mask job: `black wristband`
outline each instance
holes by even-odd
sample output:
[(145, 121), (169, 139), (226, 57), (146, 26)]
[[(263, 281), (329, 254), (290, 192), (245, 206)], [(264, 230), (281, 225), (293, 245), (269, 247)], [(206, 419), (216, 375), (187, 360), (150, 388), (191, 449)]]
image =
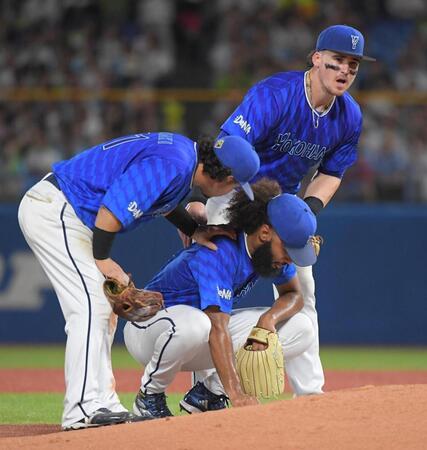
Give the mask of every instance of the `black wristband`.
[(189, 196), (186, 200), (187, 203), (194, 202), (199, 202), (205, 204), (206, 204), (207, 200), (207, 199), (204, 195), (199, 187), (193, 187), (193, 188)]
[(93, 231), (93, 241), (92, 245), (93, 249), (93, 257), (98, 260), (103, 260), (108, 258), (112, 247), (113, 242), (116, 232), (111, 232), (103, 230), (95, 226), (92, 231)]
[(319, 198), (311, 196), (307, 197), (304, 200), (310, 208), (312, 212), (316, 215), (324, 208), (324, 206), (323, 202)]
[(186, 235), (190, 237), (192, 236), (198, 227), (197, 223), (185, 209), (183, 205), (178, 205), (175, 209), (166, 216), (166, 219), (174, 225)]

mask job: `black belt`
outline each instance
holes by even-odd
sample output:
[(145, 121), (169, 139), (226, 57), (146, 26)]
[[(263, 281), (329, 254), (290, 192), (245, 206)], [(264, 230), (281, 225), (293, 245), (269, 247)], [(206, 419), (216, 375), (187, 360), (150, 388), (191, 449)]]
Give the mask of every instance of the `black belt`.
[(53, 185), (59, 190), (61, 191), (61, 189), (57, 180), (57, 179), (53, 173), (52, 172), (49, 176), (44, 179), (44, 180), (49, 182)]

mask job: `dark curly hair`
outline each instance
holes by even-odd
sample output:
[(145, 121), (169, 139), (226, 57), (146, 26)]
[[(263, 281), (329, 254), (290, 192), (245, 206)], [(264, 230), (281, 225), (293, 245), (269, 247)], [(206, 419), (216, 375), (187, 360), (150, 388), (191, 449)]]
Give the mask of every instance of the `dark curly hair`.
[(229, 205), (226, 210), (226, 216), (231, 226), (237, 230), (241, 230), (248, 234), (252, 233), (264, 224), (270, 225), (267, 215), (267, 205), (270, 200), (281, 193), (281, 189), (279, 185), (276, 181), (267, 178), (263, 178), (251, 185), (254, 195), (254, 201), (251, 201), (242, 190), (237, 191), (231, 200)]
[(199, 163), (203, 163), (203, 173), (208, 174), (211, 178), (215, 180), (222, 181), (232, 174), (230, 169), (223, 166), (217, 157), (213, 150), (213, 146), (215, 141), (212, 137), (204, 136), (199, 139), (197, 143), (198, 155)]
[(310, 69), (314, 66), (313, 63), (312, 58), (316, 50), (313, 50), (307, 55), (306, 60), (306, 69)]

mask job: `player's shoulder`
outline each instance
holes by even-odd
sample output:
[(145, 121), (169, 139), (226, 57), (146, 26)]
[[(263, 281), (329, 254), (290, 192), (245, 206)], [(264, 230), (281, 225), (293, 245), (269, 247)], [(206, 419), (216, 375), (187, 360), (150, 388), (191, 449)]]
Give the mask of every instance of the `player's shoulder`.
[(211, 250), (204, 246), (199, 246), (197, 253), (200, 258), (204, 260), (208, 260), (212, 262), (216, 260), (221, 262), (221, 264), (231, 263), (235, 264), (239, 258), (239, 254), (240, 252), (238, 242), (235, 240), (225, 236), (216, 236), (211, 240), (217, 246), (217, 250)]
[(159, 132), (157, 133), (153, 133), (156, 144), (146, 154), (146, 158), (154, 158), (162, 161), (164, 166), (174, 166), (179, 169), (189, 170), (197, 159), (196, 143), (192, 140), (185, 136), (177, 133), (163, 132)]
[(338, 102), (340, 106), (340, 110), (344, 111), (346, 115), (350, 118), (355, 121), (360, 121), (362, 118), (362, 112), (360, 106), (357, 102), (352, 96), (349, 92), (345, 92), (342, 96), (337, 98)]

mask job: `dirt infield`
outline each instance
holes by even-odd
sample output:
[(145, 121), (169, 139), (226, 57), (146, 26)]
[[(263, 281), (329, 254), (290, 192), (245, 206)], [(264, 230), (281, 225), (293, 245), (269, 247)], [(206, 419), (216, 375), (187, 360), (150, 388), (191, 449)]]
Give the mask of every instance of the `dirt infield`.
[[(369, 385), (414, 384), (427, 384), (427, 371), (332, 371), (325, 371), (325, 391), (329, 391)], [(0, 392), (64, 392), (64, 375), (62, 369), (0, 369)], [(117, 392), (138, 392), (141, 374), (140, 370), (115, 370)], [(190, 373), (180, 373), (168, 389), (169, 392), (184, 392), (190, 387)], [(289, 383), (285, 389), (289, 389)]]
[[(245, 450), (253, 448), (305, 450), (303, 449), (331, 450), (412, 449), (424, 449), (427, 441), (427, 385), (397, 385), (375, 387), (371, 386), (327, 393), (322, 395), (275, 402), (266, 405), (232, 409), (191, 416), (184, 416), (139, 423), (70, 432), (60, 432), (34, 436), (0, 438), (0, 448), (63, 449), (127, 449), (144, 448), (160, 450), (196, 450), (204, 449)], [(44, 431), (56, 431), (53, 427)]]

